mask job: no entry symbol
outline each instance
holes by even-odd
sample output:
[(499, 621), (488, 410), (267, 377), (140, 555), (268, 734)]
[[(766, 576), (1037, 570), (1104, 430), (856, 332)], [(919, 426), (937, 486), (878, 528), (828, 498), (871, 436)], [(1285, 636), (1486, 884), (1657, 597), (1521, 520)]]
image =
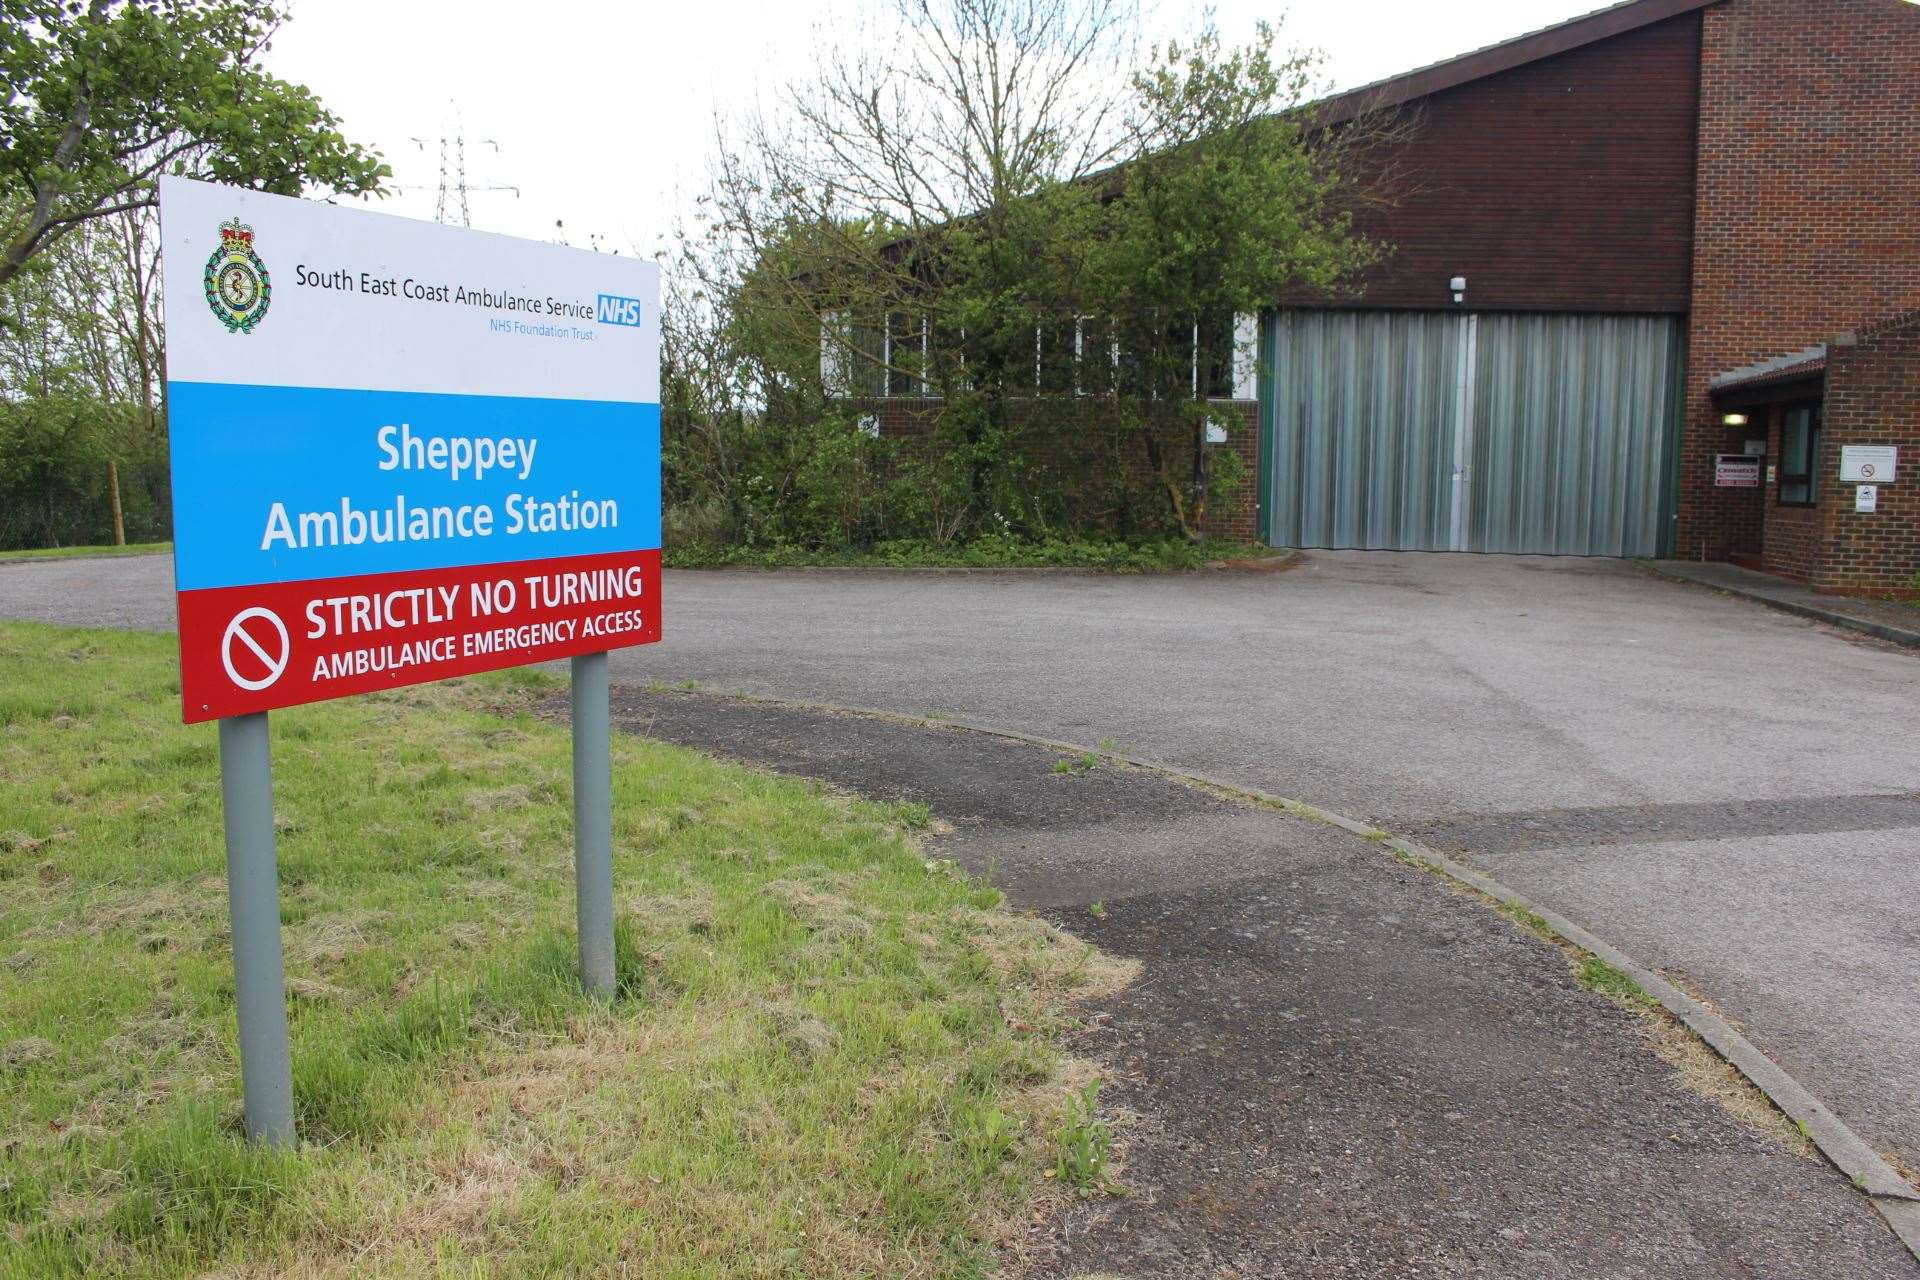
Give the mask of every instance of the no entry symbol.
[(236, 686), (249, 691), (263, 690), (276, 682), (286, 670), (290, 656), (290, 639), (285, 625), (276, 614), (266, 608), (252, 607), (238, 613), (226, 627), (221, 646), (221, 660), (226, 673)]

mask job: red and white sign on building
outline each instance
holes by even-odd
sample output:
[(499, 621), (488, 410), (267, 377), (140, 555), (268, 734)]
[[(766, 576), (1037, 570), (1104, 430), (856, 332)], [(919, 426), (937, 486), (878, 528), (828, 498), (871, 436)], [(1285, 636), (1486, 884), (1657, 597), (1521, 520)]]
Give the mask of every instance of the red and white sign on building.
[(1714, 485), (1718, 487), (1756, 488), (1760, 486), (1762, 458), (1756, 455), (1734, 454), (1718, 454), (1715, 460)]

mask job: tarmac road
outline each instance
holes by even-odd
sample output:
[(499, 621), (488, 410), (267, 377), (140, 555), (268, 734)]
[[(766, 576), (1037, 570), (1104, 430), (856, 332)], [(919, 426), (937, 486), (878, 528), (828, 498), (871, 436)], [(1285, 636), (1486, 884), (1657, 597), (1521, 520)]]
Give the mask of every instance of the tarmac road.
[[(666, 642), (614, 656), (616, 681), (666, 681), (911, 712), (936, 711), (1086, 744), (1109, 739), (1134, 752), (1343, 811), (1458, 853), (1704, 995), (1897, 1165), (1920, 1170), (1920, 770), (1920, 659), (1912, 653), (1648, 574), (1623, 561), (1313, 551), (1292, 571), (1147, 577), (1041, 574), (672, 572), (666, 577)], [(159, 629), (173, 625), (167, 559), (0, 564), (0, 616)]]
[[(1013, 899), (1143, 969), (1127, 988), (1087, 1009), (1073, 1048), (1098, 1064), (1103, 1112), (1117, 1120), (1123, 1196), (1069, 1200), (1065, 1214), (1042, 1214), (1010, 1246), (1011, 1277), (1308, 1280), (1449, 1277), (1459, 1280), (1667, 1280), (1909, 1277), (1920, 1272), (1867, 1203), (1761, 1104), (1762, 1122), (1721, 1109), (1648, 1048), (1641, 1018), (1575, 984), (1564, 955), (1373, 843), (1320, 823), (1232, 802), (1152, 774), (1108, 766), (1056, 773), (1054, 753), (989, 737), (705, 695), (623, 686), (614, 691), (614, 722), (633, 731), (843, 785), (882, 799), (922, 801), (951, 826), (927, 848), (995, 879)], [(1696, 1044), (1708, 1080), (1726, 1072)]]

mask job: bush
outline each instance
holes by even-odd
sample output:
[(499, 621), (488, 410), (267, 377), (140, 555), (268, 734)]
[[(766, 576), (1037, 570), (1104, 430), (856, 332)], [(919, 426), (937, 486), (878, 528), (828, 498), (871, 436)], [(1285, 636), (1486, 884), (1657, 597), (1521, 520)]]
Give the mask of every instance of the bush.
[(107, 544), (114, 540), (108, 477), (109, 460), (118, 464), (125, 534), (129, 542), (163, 541), (171, 537), (169, 470), (164, 432), (147, 430), (144, 414), (135, 406), (111, 404), (79, 396), (60, 394), (0, 403), (0, 550)]

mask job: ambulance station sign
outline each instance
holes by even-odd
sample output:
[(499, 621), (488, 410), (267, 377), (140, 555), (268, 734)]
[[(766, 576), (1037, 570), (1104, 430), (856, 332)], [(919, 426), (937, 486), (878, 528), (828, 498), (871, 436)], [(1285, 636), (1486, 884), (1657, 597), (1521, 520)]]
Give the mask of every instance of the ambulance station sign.
[(659, 640), (660, 456), (658, 273), (649, 263), (190, 181), (161, 182), (176, 573), (185, 719), (194, 722)]

